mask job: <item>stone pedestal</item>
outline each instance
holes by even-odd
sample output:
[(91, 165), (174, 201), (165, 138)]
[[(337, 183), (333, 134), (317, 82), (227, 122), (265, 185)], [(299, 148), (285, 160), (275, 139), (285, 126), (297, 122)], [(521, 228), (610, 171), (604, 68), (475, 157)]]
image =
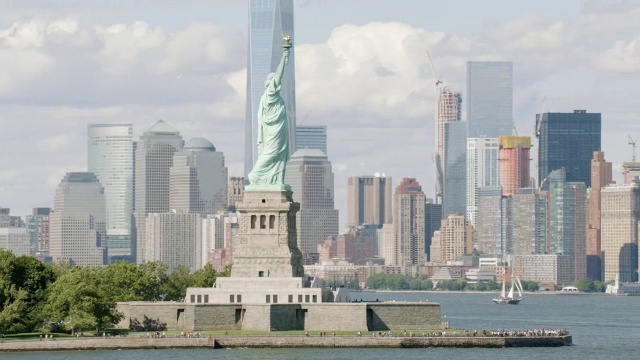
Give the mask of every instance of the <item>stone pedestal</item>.
[(299, 208), (299, 204), (292, 201), (292, 193), (288, 191), (245, 191), (243, 203), (237, 204), (239, 227), (237, 241), (234, 245), (234, 259), (231, 278), (283, 277), (287, 278), (304, 276), (301, 258), (301, 253), (297, 246), (296, 225), (296, 213)]

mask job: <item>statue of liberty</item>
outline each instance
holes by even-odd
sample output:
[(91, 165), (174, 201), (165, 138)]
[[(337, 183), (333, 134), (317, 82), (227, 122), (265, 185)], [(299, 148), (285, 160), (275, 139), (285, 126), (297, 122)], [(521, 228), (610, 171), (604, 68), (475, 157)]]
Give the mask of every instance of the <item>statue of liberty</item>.
[(285, 170), (286, 163), (289, 158), (289, 125), (284, 102), (280, 94), (281, 84), (285, 66), (288, 62), (291, 45), (291, 38), (283, 35), (283, 55), (275, 73), (270, 73), (267, 77), (265, 84), (265, 91), (261, 97), (258, 112), (258, 133), (257, 138), (258, 156), (252, 170), (248, 175), (249, 183), (247, 190), (285, 190), (290, 191), (290, 187), (284, 184)]

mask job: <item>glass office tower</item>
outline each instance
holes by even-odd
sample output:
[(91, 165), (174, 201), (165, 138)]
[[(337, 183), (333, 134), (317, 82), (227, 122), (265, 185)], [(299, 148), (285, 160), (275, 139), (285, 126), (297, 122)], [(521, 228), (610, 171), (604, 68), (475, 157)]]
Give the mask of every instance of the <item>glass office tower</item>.
[(469, 61), (467, 65), (467, 115), (468, 137), (498, 137), (512, 134), (514, 129), (513, 114), (513, 67), (511, 62), (475, 61)]
[(131, 216), (133, 209), (133, 135), (132, 123), (122, 124), (89, 124), (88, 129), (88, 171), (95, 174), (103, 188), (106, 201), (106, 227), (109, 260), (123, 259), (131, 261)]
[(538, 180), (540, 184), (554, 170), (565, 169), (567, 182), (584, 182), (587, 187), (591, 187), (591, 161), (594, 151), (601, 151), (601, 113), (588, 113), (584, 110), (576, 110), (572, 113), (545, 113), (536, 115), (536, 136), (539, 142), (538, 147)]
[(446, 163), (445, 166), (443, 206), (442, 215), (444, 219), (453, 214), (466, 214), (466, 148), (467, 130), (465, 122), (450, 122), (445, 125), (445, 139), (446, 143), (445, 154)]
[[(280, 61), (282, 54), (283, 35), (290, 35), (295, 45), (293, 17), (293, 0), (251, 0), (249, 12), (247, 79), (246, 115), (245, 128), (245, 157), (244, 170), (245, 178), (251, 170), (257, 157), (258, 106), (265, 87), (265, 81), (268, 74), (275, 71)], [(281, 94), (285, 103), (289, 124), (289, 149), (291, 154), (296, 150), (295, 141), (296, 124), (295, 109), (295, 51), (292, 50), (283, 76)]]

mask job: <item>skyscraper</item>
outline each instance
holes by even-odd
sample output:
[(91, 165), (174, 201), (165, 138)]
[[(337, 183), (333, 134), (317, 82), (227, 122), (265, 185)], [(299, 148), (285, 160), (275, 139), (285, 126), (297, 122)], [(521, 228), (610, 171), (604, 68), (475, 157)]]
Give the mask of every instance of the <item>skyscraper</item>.
[(200, 215), (175, 212), (169, 212), (167, 213), (156, 213), (148, 214), (145, 225), (146, 227), (146, 234), (145, 238), (147, 243), (144, 247), (146, 262), (155, 261), (161, 262), (169, 266), (169, 271), (179, 266), (183, 266), (187, 268), (191, 271), (195, 271), (202, 267), (202, 220)]
[(203, 215), (213, 214), (227, 209), (227, 182), (228, 176), (224, 156), (220, 151), (219, 153), (211, 142), (203, 138), (195, 138), (188, 141), (183, 148), (174, 155), (172, 165), (170, 169), (170, 208), (179, 212), (192, 213)]
[(173, 164), (173, 158), (175, 153), (183, 147), (183, 139), (178, 131), (160, 120), (144, 132), (137, 145), (136, 154), (136, 171), (135, 176), (136, 180), (135, 197), (136, 195), (135, 211), (146, 213), (161, 213), (170, 211), (169, 199), (170, 175), (170, 169)]
[[(265, 81), (268, 74), (275, 71), (282, 55), (282, 35), (289, 35), (295, 43), (294, 28), (293, 0), (251, 0), (249, 10), (248, 48), (247, 71), (247, 85), (245, 133), (245, 151), (244, 176), (246, 177), (251, 170), (257, 157), (258, 113), (258, 106), (265, 87)], [(289, 148), (291, 155), (296, 149), (295, 141), (296, 131), (295, 77), (295, 51), (291, 51), (289, 59), (290, 64), (285, 67), (282, 83), (281, 95), (284, 101), (289, 122)]]
[(431, 199), (427, 199), (425, 211), (425, 226), (426, 238), (425, 249), (427, 253), (427, 258), (430, 259), (430, 249), (433, 236), (435, 232), (440, 229), (442, 218), (442, 204), (438, 204), (434, 203)]
[(519, 189), (518, 193), (512, 196), (512, 211), (513, 217), (512, 224), (513, 228), (512, 232), (513, 254), (518, 255), (543, 254), (547, 254), (548, 232), (548, 192), (538, 192), (532, 188)]
[(471, 253), (473, 249), (472, 243), (473, 229), (462, 214), (449, 215), (446, 219), (442, 220), (441, 228), (434, 233), (433, 239), (430, 252), (431, 256), (430, 261), (437, 264), (445, 264), (449, 261), (455, 261), (462, 255)]
[(477, 242), (477, 249), (481, 252), (486, 254), (501, 255), (506, 255), (511, 253), (512, 247), (510, 233), (511, 235), (510, 222), (510, 199), (502, 195), (502, 189), (499, 185), (498, 186), (482, 187), (477, 189), (477, 202), (478, 208), (482, 209), (481, 216), (477, 216), (477, 221), (474, 230), (476, 234)]
[(339, 229), (339, 218), (338, 211), (334, 205), (334, 175), (327, 157), (322, 151), (315, 149), (302, 149), (295, 152), (287, 164), (285, 175), (285, 183), (289, 184), (293, 192), (293, 200), (300, 203), (300, 209), (296, 215), (298, 247), (301, 251), (308, 253), (316, 253), (318, 244), (324, 242), (328, 237), (338, 235)]
[(584, 110), (576, 110), (572, 113), (545, 113), (536, 115), (536, 136), (538, 140), (538, 181), (541, 185), (551, 171), (563, 168), (565, 169), (567, 182), (583, 182), (587, 187), (591, 187), (591, 161), (594, 151), (601, 151), (601, 113), (588, 113)]
[(377, 173), (373, 176), (348, 177), (348, 218), (347, 225), (352, 226), (367, 224), (381, 226), (386, 223), (392, 223), (393, 212), (392, 203), (392, 178)]
[(49, 250), (50, 228), (50, 223), (49, 216), (52, 209), (43, 207), (41, 208), (33, 208), (31, 215), (26, 216), (26, 225), (30, 238), (30, 248), (33, 253), (41, 253), (44, 255), (48, 255)]
[(107, 206), (106, 219), (107, 242), (108, 256), (110, 260), (121, 259), (131, 260), (132, 250), (131, 237), (131, 221), (133, 209), (133, 134), (132, 123), (124, 124), (89, 124), (88, 129), (88, 158), (87, 167), (88, 171), (94, 173), (103, 187)]
[(526, 188), (530, 186), (530, 158), (531, 138), (528, 136), (499, 136), (499, 142), (500, 150), (499, 154), (500, 166), (500, 184), (502, 188), (504, 196), (511, 196), (517, 193), (519, 188)]
[(468, 61), (467, 66), (467, 121), (469, 137), (498, 137), (512, 134), (514, 129), (513, 114), (513, 66), (511, 62), (475, 61)]
[(603, 281), (615, 280), (617, 276), (621, 282), (638, 282), (638, 224), (640, 220), (640, 182), (634, 182), (630, 184), (614, 185), (608, 185), (602, 189), (602, 217), (601, 226), (602, 241), (601, 245), (603, 257), (604, 268)]
[(624, 162), (622, 166), (623, 170), (623, 183), (626, 184), (631, 184), (636, 176), (640, 176), (640, 162)]
[(551, 171), (548, 177), (549, 187), (550, 231), (550, 254), (569, 255), (571, 260), (570, 278), (572, 282), (586, 277), (586, 189), (583, 182), (566, 182), (566, 175), (563, 169)]
[(424, 265), (427, 260), (425, 247), (426, 243), (425, 215), (426, 199), (419, 183), (413, 178), (404, 178), (395, 190), (394, 203), (394, 225), (400, 256), (402, 266), (417, 265)]
[(320, 150), (328, 156), (327, 147), (327, 127), (324, 125), (296, 125), (296, 146), (297, 150), (308, 148), (309, 149), (316, 149)]
[(478, 212), (477, 197), (477, 189), (483, 187), (494, 187), (499, 185), (499, 143), (497, 138), (481, 138), (467, 138), (467, 144), (466, 167), (466, 211), (467, 219), (475, 229)]
[[(459, 122), (461, 119), (461, 105), (462, 99), (460, 93), (454, 91), (452, 87), (447, 86), (439, 89), (436, 119), (436, 155), (434, 160), (436, 163), (436, 197), (441, 196), (444, 189), (444, 173), (446, 165), (446, 147), (445, 124), (452, 122)], [(436, 203), (442, 199), (436, 199)]]
[(85, 266), (96, 266), (103, 265), (106, 260), (106, 200), (103, 188), (94, 174), (86, 172), (72, 172), (66, 174), (57, 188), (54, 201), (54, 209), (50, 215), (50, 255), (53, 261), (67, 261), (71, 264)]
[(606, 186), (612, 183), (612, 163), (605, 161), (603, 152), (597, 151), (593, 153), (593, 158), (591, 162), (591, 189), (589, 190), (587, 210), (588, 217), (587, 230), (587, 245), (586, 249), (587, 257), (587, 276), (592, 279), (597, 280), (602, 280), (601, 235), (601, 189)]
[(466, 176), (467, 134), (466, 123), (462, 122), (451, 122), (445, 124), (445, 161), (443, 199), (443, 220), (452, 214), (466, 214)]

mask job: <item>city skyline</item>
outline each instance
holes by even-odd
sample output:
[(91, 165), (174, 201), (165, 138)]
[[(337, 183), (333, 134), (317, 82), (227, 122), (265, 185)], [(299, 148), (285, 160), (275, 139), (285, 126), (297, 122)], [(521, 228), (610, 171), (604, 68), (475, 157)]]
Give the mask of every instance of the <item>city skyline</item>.
[[(298, 98), (299, 115), (309, 113), (308, 123), (327, 125), (336, 181), (336, 205), (341, 211), (342, 224), (346, 215), (346, 177), (384, 172), (396, 178), (416, 177), (429, 197), (433, 197), (432, 161), (423, 157), (433, 151), (435, 94), (431, 73), (421, 51), (428, 47), (443, 79), (457, 89), (465, 89), (465, 62), (483, 57), (514, 62), (514, 118), (520, 134), (531, 135), (537, 111), (568, 111), (583, 108), (602, 113), (603, 133), (602, 149), (613, 164), (614, 179), (620, 182), (621, 163), (631, 159), (631, 148), (625, 141), (627, 135), (636, 136), (630, 122), (636, 109), (623, 92), (604, 94), (617, 84), (628, 91), (640, 69), (623, 45), (633, 43), (637, 24), (623, 31), (624, 16), (639, 10), (618, 2), (604, 9), (596, 4), (549, 6), (549, 11), (536, 7), (510, 6), (491, 17), (499, 29), (491, 32), (488, 25), (475, 21), (459, 30), (428, 18), (419, 21), (395, 9), (382, 16), (349, 13), (355, 2), (346, 1), (345, 12), (313, 32), (308, 24), (310, 17), (338, 9), (338, 3), (295, 3)], [(2, 205), (21, 215), (29, 214), (33, 207), (51, 206), (56, 185), (66, 172), (84, 170), (83, 136), (89, 123), (133, 122), (134, 138), (160, 118), (179, 129), (185, 138), (204, 137), (211, 140), (227, 156), (230, 176), (242, 176), (243, 107), (247, 1), (221, 5), (218, 12), (232, 14), (227, 21), (203, 21), (202, 16), (191, 17), (199, 1), (172, 20), (140, 12), (125, 16), (112, 8), (102, 19), (92, 18), (95, 7), (79, 1), (77, 8), (62, 6), (51, 13), (47, 7), (35, 10), (16, 5), (0, 17), (2, 48), (15, 55), (12, 59), (31, 59), (22, 65), (31, 72), (17, 71), (0, 89), (4, 101), (0, 109), (3, 119), (29, 126), (16, 126), (10, 137), (3, 138), (6, 147), (16, 149), (16, 156), (2, 158), (7, 169), (0, 179)], [(106, 61), (89, 77), (72, 77), (66, 68), (59, 65), (78, 52), (90, 53), (97, 45)], [(581, 40), (572, 45), (566, 41), (579, 25), (590, 21), (592, 33), (584, 34), (597, 44), (583, 61), (569, 55), (587, 46)], [(365, 65), (349, 47), (354, 42), (369, 41), (374, 65)], [(363, 74), (341, 75), (337, 80), (329, 77), (339, 69), (350, 65), (361, 67)], [(354, 87), (367, 78), (386, 87), (374, 90)], [(153, 66), (140, 50), (145, 48), (159, 56)], [(612, 27), (607, 31), (587, 18), (591, 14)], [(360, 103), (374, 107), (378, 114), (371, 115), (358, 108)], [(416, 41), (409, 49), (397, 43), (404, 38)], [(381, 14), (382, 4), (373, 0), (372, 13)], [(87, 63), (66, 63), (74, 68), (87, 69)], [(376, 100), (376, 93), (387, 99), (397, 99), (396, 103)], [(149, 87), (149, 92), (142, 85), (128, 86), (130, 79)], [(567, 64), (557, 64), (556, 57), (568, 58)], [(31, 39), (23, 34), (30, 29), (37, 35)], [(161, 4), (158, 11), (172, 9), (169, 4)], [(553, 35), (551, 40), (541, 36), (547, 31)], [(192, 54), (203, 54), (203, 60), (194, 59)], [(381, 140), (389, 141), (385, 147), (377, 146)], [(486, 49), (478, 45), (483, 41), (490, 43)], [(220, 50), (213, 53), (205, 51), (210, 47)], [(55, 93), (49, 82), (55, 78)], [(597, 75), (581, 76), (593, 70)], [(133, 33), (141, 35), (135, 43)], [(480, 28), (480, 35), (470, 35)], [(356, 134), (359, 142), (351, 141)]]

